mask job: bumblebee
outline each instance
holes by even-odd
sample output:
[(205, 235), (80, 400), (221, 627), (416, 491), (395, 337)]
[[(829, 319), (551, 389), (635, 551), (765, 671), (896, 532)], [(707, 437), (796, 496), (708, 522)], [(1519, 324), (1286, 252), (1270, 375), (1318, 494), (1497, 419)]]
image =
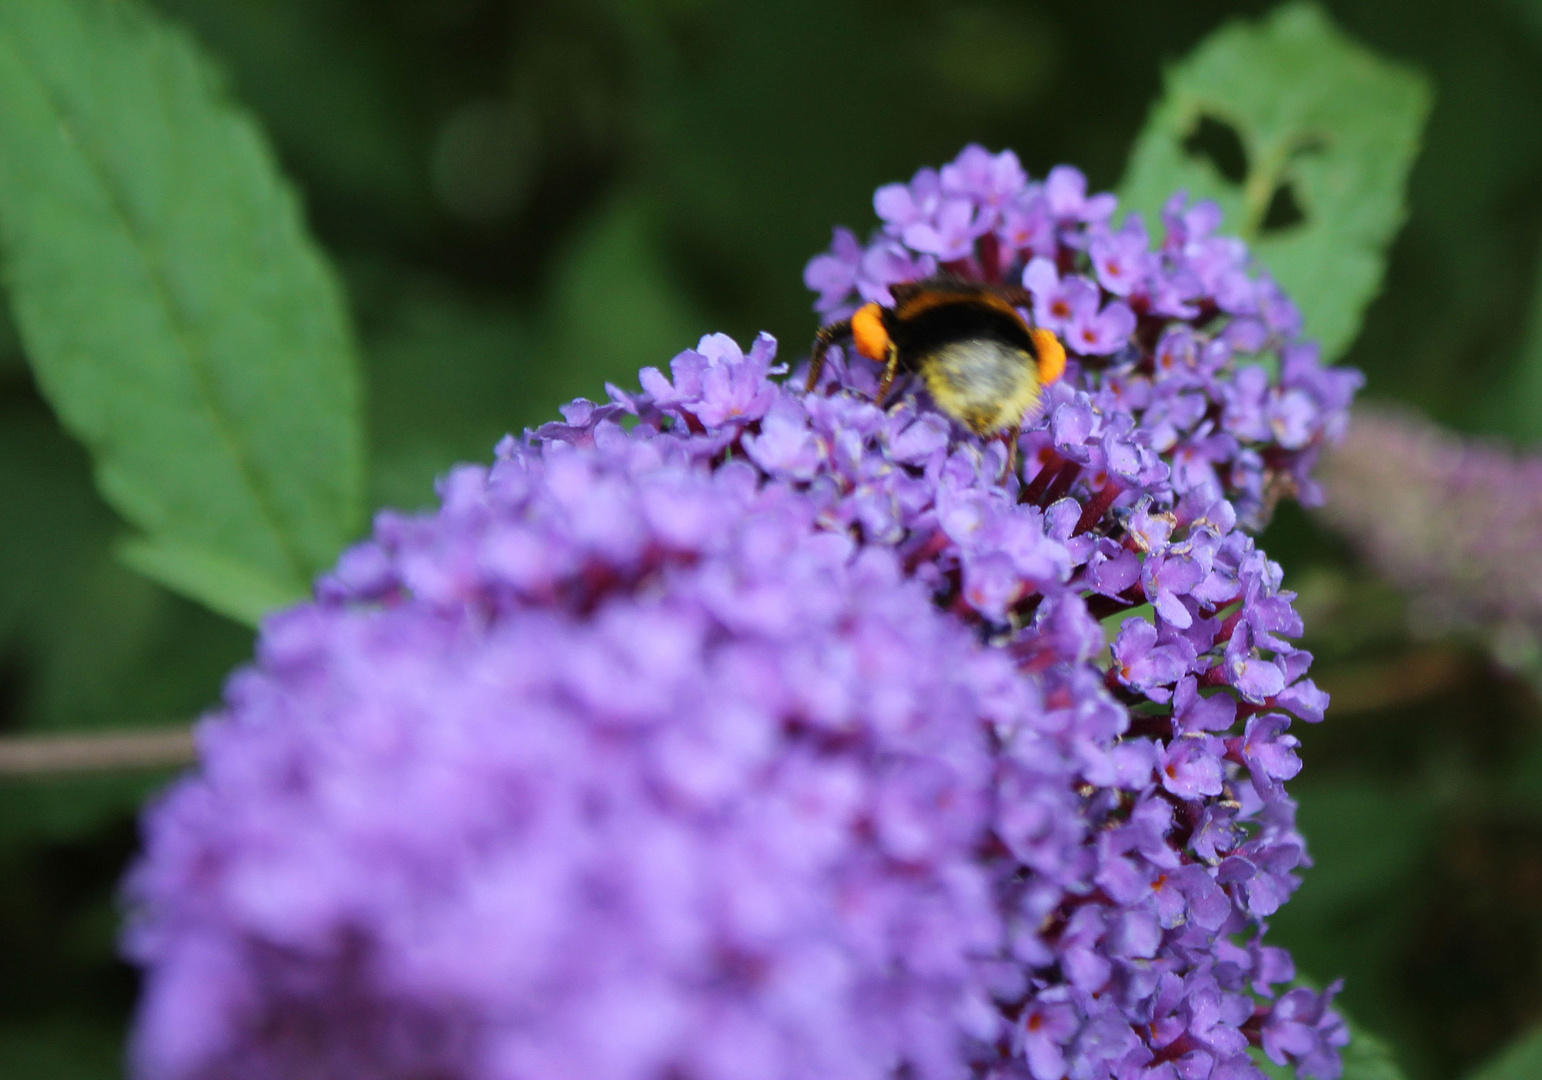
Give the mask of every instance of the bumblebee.
[(858, 353), (885, 365), (876, 400), (881, 407), (898, 373), (919, 374), (938, 407), (980, 436), (1011, 435), (1039, 400), (1044, 386), (1061, 377), (1066, 363), (1065, 349), (1052, 331), (1031, 326), (1017, 309), (1032, 303), (1024, 289), (935, 275), (925, 280), (892, 286), (893, 307), (868, 302), (846, 320), (824, 327), (818, 333), (812, 349), (807, 388), (811, 392), (818, 382), (828, 348), (849, 335)]

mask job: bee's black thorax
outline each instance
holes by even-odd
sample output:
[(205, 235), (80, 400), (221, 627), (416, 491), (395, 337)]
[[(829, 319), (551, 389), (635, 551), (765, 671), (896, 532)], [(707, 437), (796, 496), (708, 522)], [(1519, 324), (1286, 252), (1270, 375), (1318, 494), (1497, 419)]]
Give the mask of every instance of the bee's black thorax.
[(898, 352), (900, 365), (913, 373), (923, 359), (948, 345), (974, 340), (997, 342), (1033, 356), (1037, 353), (1022, 321), (986, 304), (968, 298), (929, 307), (908, 317), (898, 317), (888, 311), (887, 327)]

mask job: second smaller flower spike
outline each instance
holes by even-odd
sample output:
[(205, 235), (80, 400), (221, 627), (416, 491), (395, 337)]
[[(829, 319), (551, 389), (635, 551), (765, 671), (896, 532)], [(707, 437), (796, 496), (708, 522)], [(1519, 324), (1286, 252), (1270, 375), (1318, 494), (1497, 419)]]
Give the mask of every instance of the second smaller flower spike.
[(1346, 438), (1325, 460), (1322, 477), (1328, 498), (1319, 515), (1346, 536), (1379, 571), (1413, 598), (1410, 615), (1422, 630), (1480, 634), (1501, 661), (1537, 674), (1542, 668), (1542, 456), (1518, 453), (1499, 444), (1461, 437), (1405, 409), (1357, 408)]

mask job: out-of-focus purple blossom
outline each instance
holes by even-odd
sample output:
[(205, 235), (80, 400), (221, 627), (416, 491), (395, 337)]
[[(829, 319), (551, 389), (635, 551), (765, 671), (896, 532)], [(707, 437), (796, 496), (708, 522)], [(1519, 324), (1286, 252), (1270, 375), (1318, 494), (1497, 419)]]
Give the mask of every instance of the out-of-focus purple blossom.
[(1302, 316), (1297, 304), (1266, 274), (1258, 281), (1257, 290), (1260, 313), (1270, 333), (1285, 341), (1296, 337), (1302, 329)]
[(1319, 512), (1325, 521), (1346, 535), (1378, 571), (1410, 595), (1409, 621), (1416, 633), (1474, 632), (1484, 637), (1502, 661), (1536, 671), (1542, 641), (1542, 455), (1521, 454), (1495, 443), (1463, 438), (1405, 410), (1365, 407), (1356, 410), (1345, 440), (1324, 457), (1322, 476), (1328, 499)]
[[(962, 1017), (990, 1006), (969, 972), (970, 956), (988, 955), (1001, 935), (987, 870), (970, 855), (988, 829), (989, 727), (1018, 720), (1030, 694), (1001, 651), (983, 649), (902, 576), (896, 553), (817, 528), (815, 503), (741, 464), (712, 471), (693, 465), (690, 444), (663, 435), (632, 437), (602, 420), (588, 449), (561, 440), (503, 447), (492, 470), (462, 468), (441, 487), (445, 507), (431, 519), (384, 518), (348, 564), (378, 563), (362, 596), (340, 577), (322, 584), (323, 600), (269, 620), (255, 667), (231, 682), (226, 712), (202, 728), (205, 768), (154, 813), (151, 856), (130, 887), (142, 910), (130, 947), (151, 969), (136, 1045), (141, 1075), (165, 1077), (332, 1077), (888, 1076), (898, 1060), (929, 1076), (953, 1076)], [(776, 396), (761, 364), (708, 339), (698, 351)]]
[(1100, 309), (1096, 288), (1081, 291), (1073, 302), (1071, 316), (1064, 329), (1066, 346), (1078, 354), (1090, 356), (1104, 356), (1122, 349), (1136, 325), (1135, 316), (1127, 305), (1118, 301), (1111, 302)]
[(951, 163), (942, 167), (939, 173), (940, 187), (944, 193), (965, 199), (975, 205), (986, 218), (987, 227), (995, 224), (995, 218), (1021, 194), (1026, 187), (1027, 177), (1015, 152), (1009, 150), (993, 155), (979, 145), (971, 144)]
[(1084, 174), (1073, 166), (1061, 165), (1051, 169), (1044, 182), (1044, 193), (1049, 213), (1059, 221), (1083, 223), (1107, 221), (1117, 207), (1117, 199), (1109, 193), (1099, 193), (1089, 198), (1086, 194), (1087, 182)]
[(1096, 286), (1085, 278), (1073, 275), (1062, 278), (1051, 259), (1036, 256), (1026, 265), (1022, 281), (1033, 297), (1035, 323), (1061, 335), (1065, 335), (1078, 309), (1090, 306), (1095, 312), (1098, 305), (1098, 294)]
[(943, 198), (941, 182), (937, 170), (924, 168), (917, 171), (910, 184), (892, 183), (879, 188), (875, 193), (873, 202), (875, 213), (885, 222), (885, 229), (898, 237), (912, 225), (928, 223), (935, 214)]
[(1165, 205), (1161, 214), (1166, 234), (1162, 246), (1164, 253), (1177, 254), (1192, 243), (1200, 243), (1210, 237), (1222, 224), (1223, 214), (1218, 204), (1205, 200), (1190, 206), (1187, 191), (1174, 192)]
[(856, 287), (863, 254), (863, 250), (854, 233), (844, 227), (833, 230), (831, 247), (828, 253), (816, 257), (809, 262), (804, 271), (804, 286), (820, 294), (815, 306), (822, 311), (834, 311)]
[(936, 271), (936, 258), (930, 254), (914, 254), (896, 240), (880, 240), (870, 245), (862, 255), (856, 282), (857, 290), (863, 300), (889, 305), (894, 301), (889, 286), (929, 276)]
[(1059, 244), (1053, 219), (1050, 214), (1042, 184), (1029, 185), (1003, 212), (997, 233), (1006, 250), (1017, 252), (1029, 258), (1038, 256), (1053, 257), (1058, 254)]
[(902, 234), (902, 240), (907, 246), (920, 253), (932, 255), (943, 261), (963, 259), (974, 250), (975, 241), (988, 227), (988, 220), (983, 218), (972, 200), (961, 198), (950, 198), (942, 201), (932, 221), (922, 221), (906, 227)]
[(1089, 254), (1099, 282), (1106, 291), (1125, 298), (1148, 279), (1148, 262), (1152, 257), (1149, 251), (1149, 238), (1139, 215), (1131, 214), (1119, 232), (1102, 232), (1093, 236), (1089, 246)]
[[(1031, 182), (1013, 156), (971, 147), (952, 164), (877, 193), (883, 230), (864, 248), (842, 231), (805, 276), (831, 317), (937, 270), (1028, 283), (1039, 320), (1067, 334), (1074, 361), (1021, 432), (1016, 468), (904, 384), (878, 409), (876, 365), (837, 347), (813, 393), (779, 375), (769, 337), (747, 350), (713, 335), (602, 405), (575, 402), (563, 420), (500, 445), (496, 465), (446, 476), (434, 516), (381, 516), (372, 539), (345, 555), (311, 604), (269, 621), (255, 667), (232, 680), (224, 709), (203, 725), (204, 766), (149, 815), (129, 947), (148, 975), (135, 1044), (142, 1080), (274, 1080), (295, 1075), (514, 1080), (561, 1072), (578, 1080), (754, 1080), (822, 1076), (1012, 1077), (1016, 1080), (1260, 1080), (1249, 1046), (1333, 1080), (1345, 1032), (1326, 995), (1292, 988), (1289, 957), (1258, 942), (1306, 859), (1284, 784), (1299, 766), (1288, 724), (1324, 711), (1283, 576), (1248, 534), (1281, 495), (1310, 490), (1309, 468), (1358, 386), (1295, 339), (1289, 303), (1253, 271), (1210, 207), (1169, 204), (1161, 246), (1148, 252), (1139, 226), (1108, 230), (1115, 203), (1066, 166)], [(1252, 318), (1281, 357), (1280, 380), (1243, 374), (1226, 328)]]

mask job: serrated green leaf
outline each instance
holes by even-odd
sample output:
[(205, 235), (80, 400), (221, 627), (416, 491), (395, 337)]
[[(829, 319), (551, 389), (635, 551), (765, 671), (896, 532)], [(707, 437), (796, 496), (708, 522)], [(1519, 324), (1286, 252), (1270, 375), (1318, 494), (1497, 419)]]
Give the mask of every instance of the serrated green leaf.
[(265, 613), (304, 599), (304, 592), (287, 590), (266, 575), (253, 573), (248, 565), (190, 545), (131, 538), (118, 545), (118, 555), (126, 565), (168, 588), (186, 595), (199, 597), (209, 608), (238, 622), (254, 626)]
[[(1364, 310), (1380, 289), (1386, 250), (1405, 217), (1404, 190), (1431, 103), (1430, 85), (1417, 71), (1378, 57), (1341, 34), (1315, 4), (1295, 3), (1283, 6), (1261, 22), (1232, 22), (1213, 34), (1184, 61), (1167, 72), (1165, 90), (1138, 139), (1120, 191), (1122, 205), (1154, 220), (1166, 199), (1178, 189), (1219, 202), (1225, 214), (1225, 228), (1251, 241), (1258, 259), (1302, 307), (1306, 333), (1320, 341), (1328, 358), (1342, 354), (1356, 338)], [(1185, 148), (1205, 118), (1234, 128), (1245, 152), (1246, 171), (1241, 183), (1230, 182), (1212, 162)], [(1305, 219), (1277, 229), (1264, 228), (1270, 207), (1287, 189)]]
[(1468, 1080), (1535, 1080), (1542, 1075), (1542, 1026), (1529, 1032), (1470, 1075)]
[[(362, 509), (363, 461), (358, 378), (346, 313), (332, 275), (305, 231), (297, 204), (253, 121), (228, 102), (210, 65), (186, 36), (129, 0), (0, 0), (0, 250), (18, 328), (40, 387), (69, 430), (91, 450), (98, 485), (108, 502), (162, 550), (194, 550), (241, 569), (241, 582), (266, 581), (270, 596), (297, 596), (358, 529)], [(216, 585), (203, 566), (160, 576), (198, 599), (230, 609), (231, 583)]]

